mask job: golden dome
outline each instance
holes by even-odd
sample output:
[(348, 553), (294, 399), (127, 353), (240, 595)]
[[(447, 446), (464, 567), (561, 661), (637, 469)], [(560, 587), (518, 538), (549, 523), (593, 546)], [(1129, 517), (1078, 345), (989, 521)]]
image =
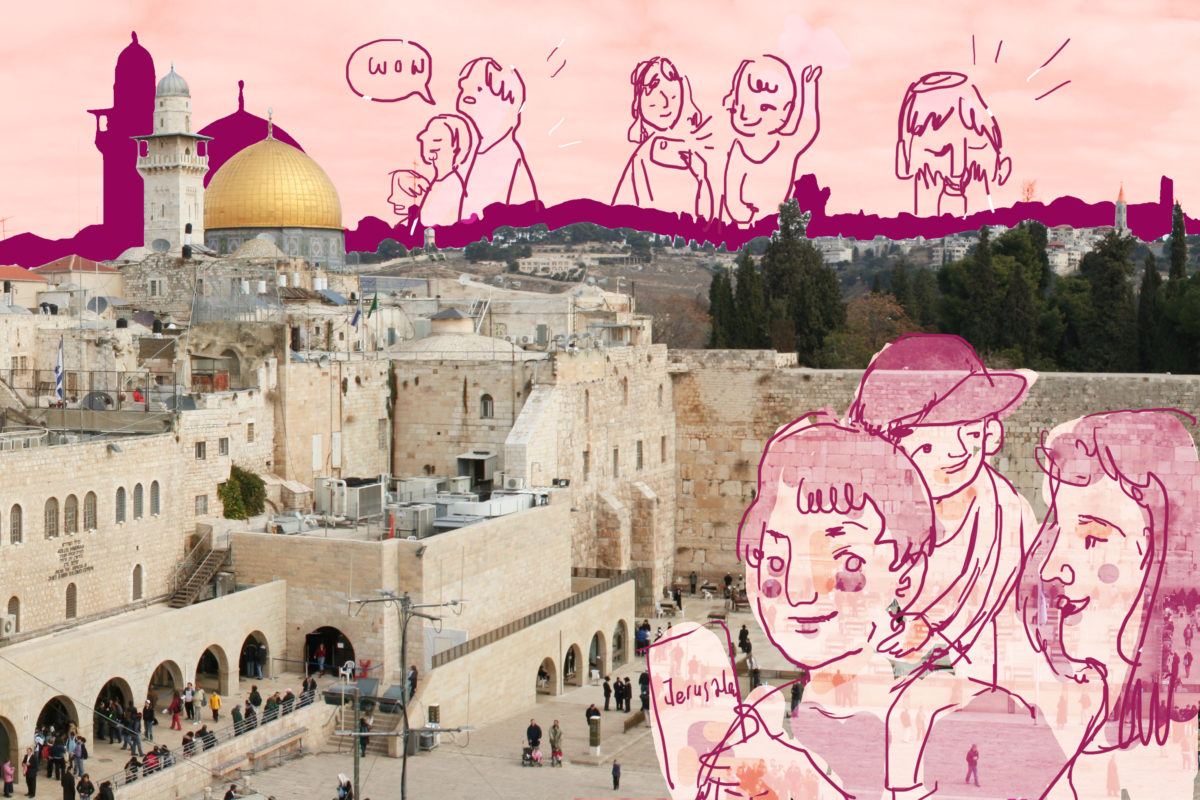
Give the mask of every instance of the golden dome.
[(290, 227), (342, 229), (340, 200), (332, 181), (312, 158), (294, 147), (271, 137), (243, 149), (226, 161), (212, 178), (205, 194), (205, 230), (229, 228), (262, 227), (271, 228)]

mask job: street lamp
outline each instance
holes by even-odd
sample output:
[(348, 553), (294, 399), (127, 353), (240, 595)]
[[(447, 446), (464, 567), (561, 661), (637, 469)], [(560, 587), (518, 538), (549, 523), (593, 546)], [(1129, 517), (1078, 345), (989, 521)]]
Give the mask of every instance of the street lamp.
[[(406, 800), (407, 759), (409, 735), (414, 732), (409, 726), (408, 705), (411, 696), (406, 685), (407, 679), (404, 669), (407, 662), (407, 625), (414, 616), (434, 621), (439, 621), (444, 618), (422, 613), (419, 609), (434, 608), (459, 607), (462, 601), (457, 599), (438, 603), (413, 603), (407, 591), (398, 597), (392, 589), (377, 589), (378, 598), (358, 599), (350, 601), (361, 606), (374, 603), (383, 603), (394, 604), (400, 613), (401, 623), (401, 661), (402, 689), (402, 733), (393, 732), (381, 734), (357, 734), (361, 736), (380, 735), (400, 735), (402, 743), (402, 769), (401, 800)], [(360, 747), (355, 748), (355, 789), (360, 792), (358, 769)], [(421, 728), (416, 730), (417, 733), (435, 730), (446, 732), (468, 731), (474, 729), (469, 727), (464, 728), (446, 729)]]

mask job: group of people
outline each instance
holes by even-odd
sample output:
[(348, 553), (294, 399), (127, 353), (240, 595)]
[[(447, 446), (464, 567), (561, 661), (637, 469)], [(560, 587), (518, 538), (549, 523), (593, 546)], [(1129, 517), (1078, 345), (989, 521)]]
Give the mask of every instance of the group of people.
[[(535, 719), (531, 719), (526, 732), (527, 749), (528, 757), (535, 764), (540, 765), (542, 760), (540, 748), (543, 732)], [(549, 733), (549, 743), (551, 751), (551, 765), (562, 766), (562, 732), (559, 721), (555, 718)]]
[[(629, 677), (619, 678), (610, 683), (610, 677), (606, 676), (603, 683), (604, 711), (610, 711), (610, 700), (615, 700), (617, 711), (631, 712), (630, 702), (633, 695), (633, 687)], [(645, 708), (645, 703), (648, 698), (643, 697), (643, 711)], [(648, 694), (648, 690), (642, 694)], [(647, 682), (644, 686), (649, 687)], [(643, 671), (642, 675), (647, 675)]]
[[(844, 417), (825, 410), (788, 424), (771, 438), (762, 457), (755, 496), (740, 525), (737, 551), (747, 568), (747, 593), (753, 613), (770, 643), (806, 676), (804, 697), (791, 686), (755, 688), (743, 701), (722, 682), (731, 670), (729, 642), (690, 622), (650, 648), (661, 761), (670, 776), (687, 775), (698, 787), (739, 785), (752, 794), (767, 785), (780, 796), (817, 796), (825, 791), (900, 800), (956, 791), (966, 761), (968, 782), (983, 785), (983, 796), (1101, 796), (1124, 788), (1133, 796), (1183, 796), (1196, 776), (1195, 750), (1188, 766), (1169, 768), (1157, 751), (1196, 716), (1197, 690), (1184, 679), (1200, 641), (1179, 621), (1199, 604), (1191, 587), (1200, 547), (1200, 462), (1182, 413), (1165, 410), (1108, 412), (1076, 419), (1044, 433), (1035, 449), (1049, 511), (1040, 527), (1029, 504), (988, 460), (1001, 450), (1005, 419), (1023, 403), (1035, 376), (1023, 371), (991, 371), (959, 337), (913, 334), (897, 340), (876, 355)], [(963, 740), (960, 714), (1002, 704), (1027, 720), (1014, 740)], [(1066, 687), (1087, 697), (1079, 724), (1038, 725)], [(982, 767), (1005, 760), (1020, 764), (1000, 786)], [(728, 734), (702, 744), (689, 731), (722, 729)]]
[[(57, 731), (52, 727), (35, 730), (34, 746), (27, 748), (20, 764), (20, 771), (26, 786), (26, 797), (35, 797), (39, 771), (43, 762), (46, 762), (46, 778), (55, 780), (61, 785), (64, 800), (73, 800), (77, 796), (83, 800), (91, 800), (96, 794), (97, 788), (84, 768), (84, 764), (89, 755), (84, 737), (78, 735), (74, 725), (70, 724), (66, 731)], [(3, 782), (3, 797), (13, 797), (16, 780), (16, 768), (7, 757), (0, 767), (0, 778)], [(113, 800), (112, 785), (107, 781), (100, 784), (98, 800)]]

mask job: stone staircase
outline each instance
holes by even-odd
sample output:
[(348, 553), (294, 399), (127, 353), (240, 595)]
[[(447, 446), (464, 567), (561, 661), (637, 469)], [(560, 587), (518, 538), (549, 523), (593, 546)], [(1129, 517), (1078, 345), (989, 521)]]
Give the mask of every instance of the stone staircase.
[[(401, 725), (401, 713), (385, 713), (375, 709), (366, 716), (372, 719), (371, 732), (376, 733), (390, 732), (399, 730)], [(346, 703), (339, 708), (336, 730), (347, 731), (357, 731), (357, 725), (360, 714), (354, 703)], [(369, 737), (366, 751), (367, 755), (388, 756), (391, 737)], [(337, 752), (352, 752), (351, 748), (357, 745), (357, 737), (335, 734), (328, 739), (331, 745), (336, 746)], [(398, 746), (394, 752), (399, 752)]]
[(212, 580), (227, 560), (229, 552), (228, 548), (213, 549), (207, 548), (198, 552), (193, 552), (178, 569), (180, 577), (175, 589), (167, 603), (173, 608), (181, 608), (194, 603), (202, 591)]

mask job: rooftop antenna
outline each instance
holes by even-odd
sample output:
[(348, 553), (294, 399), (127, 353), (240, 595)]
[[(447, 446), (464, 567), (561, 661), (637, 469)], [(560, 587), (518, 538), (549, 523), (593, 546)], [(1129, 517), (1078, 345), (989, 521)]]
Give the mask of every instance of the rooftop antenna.
[(6, 239), (6, 228), (5, 223), (9, 220), (13, 218), (13, 215), (0, 218), (0, 240)]
[(272, 124), (273, 109), (268, 107), (268, 123), (267, 138), (272, 140), (273, 136), (273, 122)]
[(244, 80), (239, 80), (238, 83), (239, 92), (238, 99), (238, 112), (244, 111)]

